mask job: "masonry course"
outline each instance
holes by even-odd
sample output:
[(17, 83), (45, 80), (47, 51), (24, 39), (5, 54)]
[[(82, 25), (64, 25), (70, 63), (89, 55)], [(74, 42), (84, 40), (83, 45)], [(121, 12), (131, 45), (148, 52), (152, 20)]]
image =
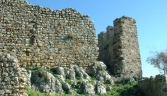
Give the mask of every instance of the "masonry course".
[(78, 12), (74, 9), (70, 8), (60, 10), (56, 10), (52, 11), (51, 9), (47, 8), (43, 8), (39, 6), (35, 6), (31, 5), (25, 1), (17, 0), (1, 0), (0, 3), (1, 4), (0, 8), (1, 12), (0, 17), (0, 32), (1, 30), (0, 37), (1, 41), (0, 42), (0, 52), (10, 51), (16, 54), (18, 58), (19, 62), (21, 62), (22, 66), (42, 66), (44, 65), (53, 67), (58, 66), (70, 66), (70, 64), (77, 64), (84, 67), (91, 65), (92, 61), (97, 59), (98, 54), (97, 41), (95, 37), (95, 29), (93, 23), (89, 19), (88, 15), (83, 15)]

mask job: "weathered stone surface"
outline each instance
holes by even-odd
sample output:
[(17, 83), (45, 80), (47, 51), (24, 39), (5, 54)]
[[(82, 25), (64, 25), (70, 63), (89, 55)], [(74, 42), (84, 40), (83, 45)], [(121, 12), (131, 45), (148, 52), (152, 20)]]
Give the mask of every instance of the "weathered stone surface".
[(106, 71), (106, 66), (103, 62), (99, 61), (92, 61), (92, 65), (90, 66), (85, 68), (86, 73), (88, 73), (90, 75), (94, 75), (99, 71), (101, 70)]
[(68, 93), (69, 93), (71, 87), (68, 83), (64, 82), (62, 85), (63, 90), (67, 91), (65, 92)]
[(110, 80), (111, 78), (111, 77), (107, 72), (103, 70), (104, 71), (98, 71), (96, 74), (97, 81), (98, 80), (101, 78), (103, 78), (104, 82), (106, 82)]
[(122, 77), (131, 78), (135, 77), (140, 79), (142, 77), (141, 64), (140, 55), (137, 37), (136, 24), (135, 20), (129, 17), (123, 16), (120, 18), (116, 18), (118, 19), (114, 20), (114, 27), (110, 26), (109, 26), (105, 29), (108, 31), (104, 32), (101, 32), (98, 36), (98, 40), (99, 54), (98, 59), (99, 61), (103, 61), (108, 67), (108, 70), (114, 75), (118, 77)]
[(98, 81), (96, 83), (96, 88), (97, 94), (102, 95), (102, 94), (106, 94), (106, 89), (103, 83), (102, 83)]
[[(65, 78), (67, 78), (71, 80), (76, 80), (76, 77), (82, 79), (84, 79), (89, 80), (90, 78), (90, 77), (85, 71), (83, 68), (76, 65), (72, 65), (72, 66), (68, 68), (69, 67), (66, 67), (64, 68)], [(58, 72), (58, 74), (59, 74), (59, 73)]]
[(95, 94), (94, 87), (93, 85), (85, 81), (84, 80), (81, 84), (81, 91), (83, 94), (87, 94), (94, 95)]
[(78, 77), (82, 79), (90, 80), (90, 77), (85, 71), (82, 67), (78, 67), (77, 65), (74, 65), (73, 68), (75, 71), (76, 77)]
[(52, 74), (45, 71), (37, 71), (39, 70), (32, 72), (31, 77), (31, 85), (35, 88), (33, 89), (37, 90), (41, 92), (45, 92), (50, 93), (48, 92), (53, 93), (61, 93), (59, 94), (63, 93), (62, 85), (59, 80), (56, 79)]
[(95, 61), (94, 63), (93, 61), (93, 65), (89, 67), (88, 66), (85, 70), (89, 75), (93, 76), (98, 80), (104, 83), (113, 84), (114, 84), (114, 82), (111, 77), (109, 73), (107, 72), (106, 68), (107, 68), (105, 64), (103, 62), (99, 61)]
[(64, 75), (62, 76), (66, 75), (64, 73), (64, 68), (62, 67), (57, 67), (56, 69), (56, 73), (59, 75)]
[(56, 75), (57, 79), (58, 78), (63, 82), (64, 82), (66, 77), (63, 75)]
[[(105, 64), (102, 62), (98, 62), (96, 61), (94, 62), (95, 66), (92, 66), (91, 70), (92, 69), (93, 69), (94, 75), (97, 80), (93, 80), (93, 82), (91, 78), (86, 72), (86, 70), (81, 67), (80, 67), (77, 65), (73, 65), (70, 67), (56, 68), (56, 70), (60, 70), (62, 72), (57, 72), (57, 71), (53, 74), (57, 73), (56, 74), (55, 76), (59, 78), (59, 81), (60, 79), (62, 83), (62, 88), (66, 93), (71, 94), (76, 94), (76, 92), (80, 94), (88, 94), (93, 95), (95, 94), (95, 89), (97, 89), (96, 92), (98, 92), (98, 94), (105, 94), (106, 92), (105, 85), (102, 83), (108, 84), (108, 86), (110, 86), (114, 84), (114, 83), (110, 75), (107, 73)], [(63, 75), (60, 75), (61, 73), (65, 74), (63, 78)], [(60, 78), (59, 76), (62, 76), (63, 80), (61, 79)], [(103, 80), (99, 80), (100, 77)], [(111, 88), (108, 88), (108, 90), (111, 90)], [(40, 80), (42, 80), (41, 78)], [(63, 69), (65, 70), (62, 70)]]
[(103, 62), (99, 61), (96, 63), (97, 69), (97, 71), (102, 70), (106, 70), (107, 68), (107, 67)]
[(75, 80), (76, 78), (75, 70), (72, 68), (65, 68), (66, 79), (67, 78), (71, 80)]
[(4, 90), (0, 90), (0, 95), (4, 95), (5, 93), (5, 91)]
[(27, 96), (27, 95), (24, 89), (24, 85), (26, 85), (27, 79), (27, 72), (23, 67), (22, 69), (19, 65), (21, 64), (18, 63), (17, 56), (13, 55), (15, 54), (9, 53), (3, 53), (2, 55), (1, 53), (0, 64), (0, 87), (1, 85), (0, 90), (0, 95), (3, 96), (10, 96), (14, 94), (17, 94), (19, 96)]
[[(0, 22), (0, 53), (4, 48), (7, 51), (14, 52), (19, 57), (17, 57), (21, 66), (44, 66), (42, 65), (53, 67), (69, 67), (74, 64), (78, 64), (83, 67), (89, 66), (92, 60), (96, 60), (98, 56), (97, 39), (96, 41), (95, 29), (93, 23), (89, 18), (89, 16), (81, 14), (72, 8), (68, 8), (60, 10), (56, 10), (52, 11), (51, 9), (47, 8), (43, 8), (39, 6), (34, 6), (25, 1), (19, 0), (8, 0), (4, 2), (0, 2), (1, 15)], [(15, 10), (10, 10), (12, 5), (12, 8)]]

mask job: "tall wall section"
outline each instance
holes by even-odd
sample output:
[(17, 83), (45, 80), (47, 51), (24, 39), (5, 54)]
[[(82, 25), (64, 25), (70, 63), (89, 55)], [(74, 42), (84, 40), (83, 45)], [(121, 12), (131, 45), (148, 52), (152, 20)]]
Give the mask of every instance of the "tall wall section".
[[(112, 29), (108, 29), (106, 33), (102, 33), (98, 36), (102, 39), (99, 39), (99, 54), (107, 54), (103, 57), (106, 57), (104, 58), (99, 55), (99, 57), (98, 59), (105, 62), (106, 64), (106, 65), (110, 66), (111, 73), (118, 76), (133, 77), (133, 76), (137, 77), (141, 77), (142, 74), (141, 69), (141, 65), (139, 48), (138, 43), (137, 32), (135, 22), (136, 24), (135, 20), (129, 17), (128, 17), (122, 16), (124, 17), (118, 18), (115, 20), (114, 21), (114, 26)], [(107, 60), (105, 58), (111, 58)], [(103, 35), (106, 34), (108, 35)], [(101, 47), (102, 46), (104, 47)]]
[(59, 66), (69, 66), (72, 64), (77, 64), (84, 67), (91, 65), (93, 61), (97, 59), (98, 55), (98, 51), (94, 25), (87, 15), (83, 15), (78, 12), (74, 9), (70, 8), (60, 10), (56, 10), (52, 11), (51, 9), (47, 8), (43, 8), (39, 6), (34, 6), (30, 4), (23, 0), (0, 0), (0, 54), (8, 51), (17, 55), (17, 57), (21, 66), (38, 66), (47, 65), (52, 67)]
[(99, 55), (98, 59), (99, 61), (103, 61), (107, 66), (109, 68), (111, 68), (112, 65), (110, 64), (113, 64), (114, 60), (113, 62), (113, 49), (112, 44), (113, 40), (114, 36), (113, 38), (114, 34), (114, 27), (110, 26), (109, 25), (106, 29), (106, 32), (101, 32), (98, 36), (98, 40), (99, 44), (98, 42), (99, 51)]

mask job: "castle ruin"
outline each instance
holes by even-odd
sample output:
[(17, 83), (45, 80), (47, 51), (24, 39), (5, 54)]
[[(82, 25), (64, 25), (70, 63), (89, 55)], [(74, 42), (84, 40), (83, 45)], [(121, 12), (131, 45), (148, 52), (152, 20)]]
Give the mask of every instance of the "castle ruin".
[(87, 15), (83, 15), (78, 12), (74, 9), (70, 8), (59, 10), (52, 11), (51, 9), (47, 8), (43, 8), (39, 6), (34, 6), (30, 4), (25, 1), (17, 0), (0, 0), (0, 5), (1, 3), (0, 10), (1, 11), (0, 18), (0, 51), (1, 53), (9, 51), (10, 52), (17, 55), (17, 57), (21, 66), (49, 66), (54, 67), (58, 66), (67, 67), (73, 64), (77, 64), (77, 65), (85, 67), (91, 65), (92, 61), (96, 60), (98, 56), (97, 40), (96, 39), (94, 26), (92, 22)]
[[(0, 0), (0, 59), (0, 87), (0, 93), (10, 95), (15, 93), (20, 94), (24, 93), (24, 84), (16, 78), (20, 78), (18, 66), (25, 68), (33, 66), (48, 66), (52, 68), (61, 67), (69, 67), (73, 65), (76, 65), (84, 68), (88, 68), (94, 64), (96, 60), (102, 61), (106, 64), (113, 75), (122, 77), (123, 76), (140, 78), (142, 75), (141, 69), (141, 65), (137, 35), (135, 20), (131, 18), (123, 16), (124, 17), (119, 18), (114, 21), (114, 27), (111, 26), (107, 27), (107, 32), (105, 33), (103, 32), (98, 35), (98, 42), (96, 38), (94, 25), (87, 15), (83, 15), (78, 12), (74, 9), (70, 8), (59, 10), (52, 10), (48, 8), (44, 8), (39, 6), (34, 6), (30, 4), (24, 0)], [(16, 91), (3, 91), (10, 88), (3, 87), (6, 85), (11, 86), (16, 86), (11, 84), (12, 79), (18, 86)], [(12, 60), (9, 55), (3, 56), (4, 53), (8, 53), (12, 54), (19, 60), (16, 62)], [(13, 70), (17, 70), (16, 74), (9, 74), (15, 71)], [(7, 82), (2, 78), (9, 78)], [(14, 67), (12, 72), (8, 71)], [(99, 70), (105, 70), (105, 67), (103, 68)], [(12, 90), (16, 90), (13, 87)], [(13, 76), (15, 79), (13, 80)]]
[(137, 34), (136, 25), (136, 21), (133, 19), (129, 17), (124, 16), (120, 18), (118, 18), (115, 20), (114, 21), (114, 27), (110, 26), (109, 25), (106, 29), (108, 30), (106, 32), (102, 32), (98, 35), (98, 39), (99, 55), (98, 60), (102, 61), (106, 64), (113, 75), (122, 76), (126, 76), (126, 75), (130, 76), (134, 76), (141, 77), (142, 75), (141, 68), (141, 64), (139, 48)]

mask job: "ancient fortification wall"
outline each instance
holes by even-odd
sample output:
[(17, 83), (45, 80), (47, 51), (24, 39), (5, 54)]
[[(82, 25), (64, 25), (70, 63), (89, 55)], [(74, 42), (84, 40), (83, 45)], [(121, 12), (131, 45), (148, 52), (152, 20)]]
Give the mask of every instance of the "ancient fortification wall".
[(128, 17), (122, 16), (124, 17), (118, 18), (115, 20), (114, 21), (114, 27), (110, 26), (107, 27), (107, 32), (103, 33), (105, 32), (100, 33), (98, 36), (99, 55), (98, 60), (102, 61), (107, 65), (110, 70), (111, 67), (111, 73), (115, 75), (122, 76), (131, 76), (131, 77), (135, 76), (140, 77), (142, 76), (141, 67), (140, 55), (138, 43), (136, 27), (135, 22), (136, 24), (135, 20), (129, 17)]
[[(87, 73), (94, 71), (90, 67), (98, 69), (96, 66), (103, 67), (103, 72), (106, 68), (101, 61), (98, 66), (97, 58), (105, 63), (114, 75), (120, 76), (133, 77), (141, 77), (141, 66), (139, 50), (135, 21), (134, 19), (124, 16), (115, 20), (114, 23), (114, 27), (111, 26), (107, 27), (107, 32), (105, 33), (103, 32), (98, 35), (98, 42), (96, 39), (95, 33), (95, 29), (92, 21), (90, 21), (88, 16), (81, 14), (74, 9), (70, 8), (59, 10), (52, 11), (51, 9), (47, 8), (43, 8), (39, 6), (34, 6), (30, 4), (24, 0), (0, 0), (0, 58), (2, 58), (0, 61), (0, 95), (26, 95), (23, 88), (26, 81), (27, 81), (24, 75), (26, 75), (26, 71), (23, 67), (30, 66), (48, 66), (52, 68), (59, 67), (64, 67), (68, 68), (72, 65), (77, 65), (83, 67), (87, 67)], [(103, 79), (111, 81), (111, 77), (107, 72), (103, 73), (102, 71), (95, 71), (94, 74), (100, 74), (99, 78), (103, 77), (109, 79)]]
[(138, 82), (138, 84), (139, 88), (144, 95), (145, 96), (166, 96), (167, 94), (167, 76), (165, 75), (156, 75), (156, 77), (154, 77), (146, 78)]
[(4, 52), (1, 58), (0, 56), (0, 96), (26, 96), (26, 93), (24, 89), (24, 85), (26, 84), (27, 80), (26, 78), (27, 74), (26, 70), (24, 68), (20, 68), (20, 64), (19, 64), (16, 56), (12, 56), (11, 54), (4, 54)]
[(113, 59), (113, 47), (111, 47), (112, 45), (111, 41), (112, 42), (113, 42), (114, 34), (114, 28), (111, 26), (109, 26), (105, 29), (108, 31), (104, 32), (101, 32), (98, 36), (98, 40), (99, 54), (99, 58), (98, 56), (99, 61), (103, 61), (108, 67), (109, 68), (113, 67), (110, 65), (110, 64), (114, 62)]
[(38, 66), (47, 65), (52, 67), (59, 66), (69, 66), (72, 64), (77, 64), (84, 67), (91, 65), (92, 61), (96, 60), (98, 56), (97, 42), (95, 38), (95, 29), (92, 21), (90, 21), (88, 16), (81, 14), (74, 9), (70, 8), (59, 10), (52, 11), (51, 9), (47, 8), (43, 8), (39, 6), (34, 6), (30, 4), (23, 0), (0, 0), (0, 54), (8, 51), (17, 55), (17, 57), (21, 66)]

